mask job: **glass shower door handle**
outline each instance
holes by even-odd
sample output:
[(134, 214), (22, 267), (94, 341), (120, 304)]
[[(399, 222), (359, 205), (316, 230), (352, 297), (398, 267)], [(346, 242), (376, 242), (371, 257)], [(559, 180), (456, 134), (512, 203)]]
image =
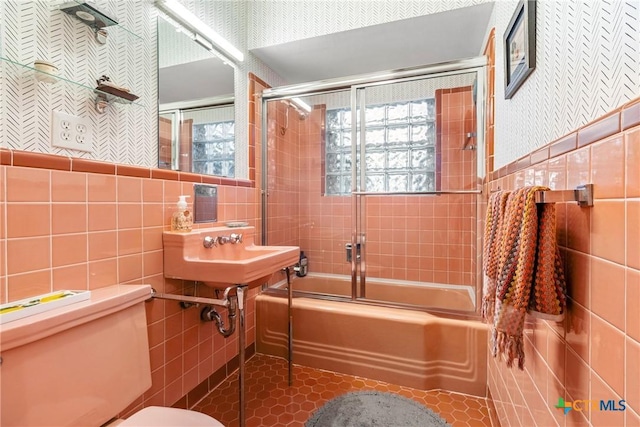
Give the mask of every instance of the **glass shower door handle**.
[[(353, 246), (351, 243), (347, 243), (346, 245), (345, 243), (346, 257), (346, 262), (350, 262), (352, 261), (353, 251)], [(361, 244), (357, 242), (356, 247), (356, 262), (360, 261), (361, 257)]]

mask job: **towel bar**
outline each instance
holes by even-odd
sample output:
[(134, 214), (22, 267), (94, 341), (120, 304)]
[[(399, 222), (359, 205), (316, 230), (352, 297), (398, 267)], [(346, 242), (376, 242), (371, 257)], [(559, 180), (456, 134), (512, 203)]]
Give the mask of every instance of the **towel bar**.
[(536, 203), (552, 203), (559, 202), (576, 201), (580, 207), (589, 207), (593, 206), (593, 184), (585, 184), (577, 187), (573, 190), (563, 190), (541, 191), (536, 192)]
[[(573, 201), (577, 202), (580, 207), (591, 207), (594, 205), (593, 190), (593, 184), (578, 185), (574, 190), (559, 190), (537, 191), (535, 197), (536, 203), (547, 203), (566, 202)], [(490, 192), (500, 191), (502, 189), (498, 188)]]

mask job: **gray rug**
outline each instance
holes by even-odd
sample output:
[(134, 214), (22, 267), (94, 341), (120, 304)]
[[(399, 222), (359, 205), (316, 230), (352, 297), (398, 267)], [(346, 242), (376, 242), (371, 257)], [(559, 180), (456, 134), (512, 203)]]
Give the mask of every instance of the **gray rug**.
[(314, 413), (312, 417), (306, 422), (305, 427), (437, 427), (451, 427), (440, 416), (428, 408), (408, 398), (391, 393), (374, 391), (358, 391), (345, 394), (332, 399)]

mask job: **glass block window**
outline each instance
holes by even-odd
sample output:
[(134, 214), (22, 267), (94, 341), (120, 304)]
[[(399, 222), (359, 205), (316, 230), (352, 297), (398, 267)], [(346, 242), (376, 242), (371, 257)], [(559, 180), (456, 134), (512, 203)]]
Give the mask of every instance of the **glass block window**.
[[(366, 179), (366, 191), (375, 192), (387, 192), (404, 191), (408, 192), (435, 191), (437, 166), (436, 157), (435, 101), (434, 98), (420, 100), (367, 106), (365, 111), (366, 129), (365, 141), (366, 155), (364, 164)], [(327, 110), (326, 125), (325, 194), (330, 195), (350, 194), (351, 190), (351, 109)], [(359, 144), (360, 136), (358, 131), (357, 149), (359, 155)]]
[(195, 173), (214, 175), (229, 177), (235, 177), (235, 147), (234, 136), (235, 130), (234, 121), (226, 121), (224, 122), (200, 124), (193, 125), (193, 151), (192, 155), (193, 165), (192, 171)]

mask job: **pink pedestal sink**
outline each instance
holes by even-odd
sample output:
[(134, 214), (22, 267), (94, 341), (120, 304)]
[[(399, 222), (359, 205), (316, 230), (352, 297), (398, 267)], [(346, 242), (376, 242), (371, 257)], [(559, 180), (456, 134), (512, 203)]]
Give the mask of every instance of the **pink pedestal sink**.
[[(266, 282), (272, 274), (286, 267), (291, 266), (298, 262), (299, 254), (299, 246), (259, 246), (254, 244), (255, 227), (240, 227), (236, 228), (222, 227), (197, 229), (187, 233), (173, 232), (163, 232), (164, 260), (164, 277), (200, 281), (212, 287), (222, 287), (232, 284), (247, 284), (251, 287), (258, 286)], [(218, 244), (209, 248), (205, 247), (204, 242), (206, 237), (210, 237), (215, 242), (221, 237), (230, 237), (232, 233), (238, 235), (242, 234), (242, 242)]]

